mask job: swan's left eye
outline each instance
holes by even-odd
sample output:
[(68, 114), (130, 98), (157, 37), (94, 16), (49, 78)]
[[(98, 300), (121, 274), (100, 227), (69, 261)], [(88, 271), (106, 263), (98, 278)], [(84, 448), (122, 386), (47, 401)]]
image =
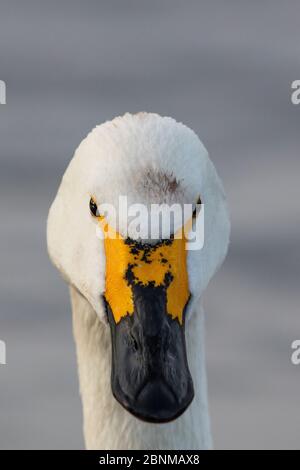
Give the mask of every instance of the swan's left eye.
[(98, 217), (99, 215), (97, 205), (95, 201), (91, 197), (89, 205), (91, 213), (93, 216)]

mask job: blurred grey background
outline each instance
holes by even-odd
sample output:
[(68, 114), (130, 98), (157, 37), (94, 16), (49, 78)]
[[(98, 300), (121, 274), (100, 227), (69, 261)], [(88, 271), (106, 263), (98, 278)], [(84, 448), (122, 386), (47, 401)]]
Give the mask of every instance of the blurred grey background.
[(7, 83), (7, 105), (0, 105), (1, 207), (0, 254), (0, 338), (7, 343), (7, 366), (0, 366), (0, 449), (83, 448), (81, 414), (68, 291), (47, 258), (45, 235), (47, 213), (63, 173), (77, 145), (96, 124), (128, 111), (154, 111), (183, 121), (195, 130), (208, 148), (226, 188), (232, 219), (231, 249), (225, 264), (210, 285), (205, 297), (207, 316), (207, 354), (210, 402), (215, 448), (298, 448), (300, 443), (300, 367), (290, 364), (291, 342), (300, 337), (299, 304), (300, 257), (299, 170), (299, 130), (300, 108), (291, 104), (291, 82), (300, 78), (299, 53), (299, 25), (300, 5), (298, 1), (232, 1), (161, 0), (89, 1), (54, 0), (50, 2), (2, 0), (0, 10), (0, 78)]

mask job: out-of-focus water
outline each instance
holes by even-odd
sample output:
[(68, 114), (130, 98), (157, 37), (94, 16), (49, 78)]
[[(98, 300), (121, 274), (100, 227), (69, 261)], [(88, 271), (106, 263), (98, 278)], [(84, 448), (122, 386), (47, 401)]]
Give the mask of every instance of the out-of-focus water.
[(299, 130), (300, 108), (291, 104), (291, 81), (300, 79), (299, 58), (299, 1), (242, 2), (157, 0), (142, 3), (137, 0), (101, 2), (94, 0), (83, 2), (66, 0), (49, 2), (4, 0), (1, 5), (0, 28), (0, 78), (7, 83), (7, 105), (0, 105), (0, 183), (1, 191), (0, 338), (7, 343), (7, 366), (0, 366), (0, 448), (83, 448), (81, 414), (68, 292), (66, 287), (48, 260), (45, 239), (47, 212), (63, 173), (77, 145), (94, 125), (128, 111), (154, 111), (183, 121), (195, 130), (208, 148), (226, 188), (232, 219), (231, 247), (227, 260), (204, 296), (207, 315), (207, 357), (211, 414), (216, 448), (298, 448), (300, 438), (300, 367), (290, 365), (291, 342), (300, 337), (299, 304), (300, 255), (299, 244), (300, 215), (299, 206)]

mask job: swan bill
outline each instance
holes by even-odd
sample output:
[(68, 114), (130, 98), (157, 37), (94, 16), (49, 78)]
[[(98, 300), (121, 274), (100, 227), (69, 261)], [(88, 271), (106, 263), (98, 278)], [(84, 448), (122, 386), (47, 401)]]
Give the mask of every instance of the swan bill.
[(106, 237), (105, 242), (106, 266), (106, 287), (104, 298), (108, 320), (110, 325), (112, 344), (112, 365), (111, 378), (112, 392), (119, 403), (135, 416), (149, 422), (166, 422), (174, 419), (181, 415), (192, 401), (194, 394), (193, 384), (187, 361), (184, 329), (186, 308), (190, 297), (186, 261), (185, 239), (162, 240), (154, 245), (149, 245), (128, 239)]
[(110, 306), (106, 301), (106, 308), (111, 331), (112, 347), (112, 360), (111, 383), (113, 395), (124, 408), (140, 419), (151, 422), (168, 422), (180, 416), (190, 404), (194, 396), (193, 384), (187, 361), (184, 330), (184, 320), (181, 325), (178, 320), (166, 314), (166, 293), (164, 287), (138, 286), (133, 287), (135, 309), (134, 314), (123, 317), (117, 324)]
[(123, 237), (106, 223), (106, 219), (100, 216), (100, 223), (105, 235), (104, 240), (106, 263), (105, 291), (103, 296), (111, 331), (112, 347), (112, 360), (111, 383), (113, 395), (124, 408), (140, 419), (151, 422), (168, 422), (180, 416), (190, 404), (194, 396), (193, 384), (187, 360), (184, 329), (186, 308), (190, 297), (187, 266), (186, 240), (184, 236), (178, 236), (168, 239), (160, 240), (153, 244), (149, 244)]

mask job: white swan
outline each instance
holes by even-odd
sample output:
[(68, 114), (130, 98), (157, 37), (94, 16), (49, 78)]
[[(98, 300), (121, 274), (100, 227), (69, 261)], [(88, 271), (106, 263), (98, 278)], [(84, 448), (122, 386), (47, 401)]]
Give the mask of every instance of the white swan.
[[(204, 347), (204, 321), (201, 303), (201, 296), (209, 281), (222, 262), (227, 252), (230, 228), (226, 204), (222, 185), (204, 147), (194, 132), (175, 120), (150, 113), (128, 114), (96, 127), (79, 146), (65, 173), (48, 217), (48, 248), (51, 259), (70, 285), (81, 394), (83, 405), (85, 442), (88, 449), (140, 449), (144, 450), (175, 449), (209, 449), (212, 445), (207, 398)], [(205, 241), (202, 250), (183, 251), (173, 238), (157, 243), (144, 239), (140, 241), (126, 239), (127, 214), (120, 213), (118, 231), (122, 235), (118, 242), (107, 237), (102, 241), (96, 235), (96, 227), (105, 223), (113, 225), (110, 213), (100, 218), (96, 205), (105, 202), (118, 207), (118, 197), (126, 194), (129, 204), (143, 203), (148, 206), (152, 203), (195, 203), (200, 196), (205, 212)], [(158, 256), (167, 257), (168, 275), (160, 279), (166, 264)], [(186, 332), (187, 366), (184, 339), (184, 323)]]

